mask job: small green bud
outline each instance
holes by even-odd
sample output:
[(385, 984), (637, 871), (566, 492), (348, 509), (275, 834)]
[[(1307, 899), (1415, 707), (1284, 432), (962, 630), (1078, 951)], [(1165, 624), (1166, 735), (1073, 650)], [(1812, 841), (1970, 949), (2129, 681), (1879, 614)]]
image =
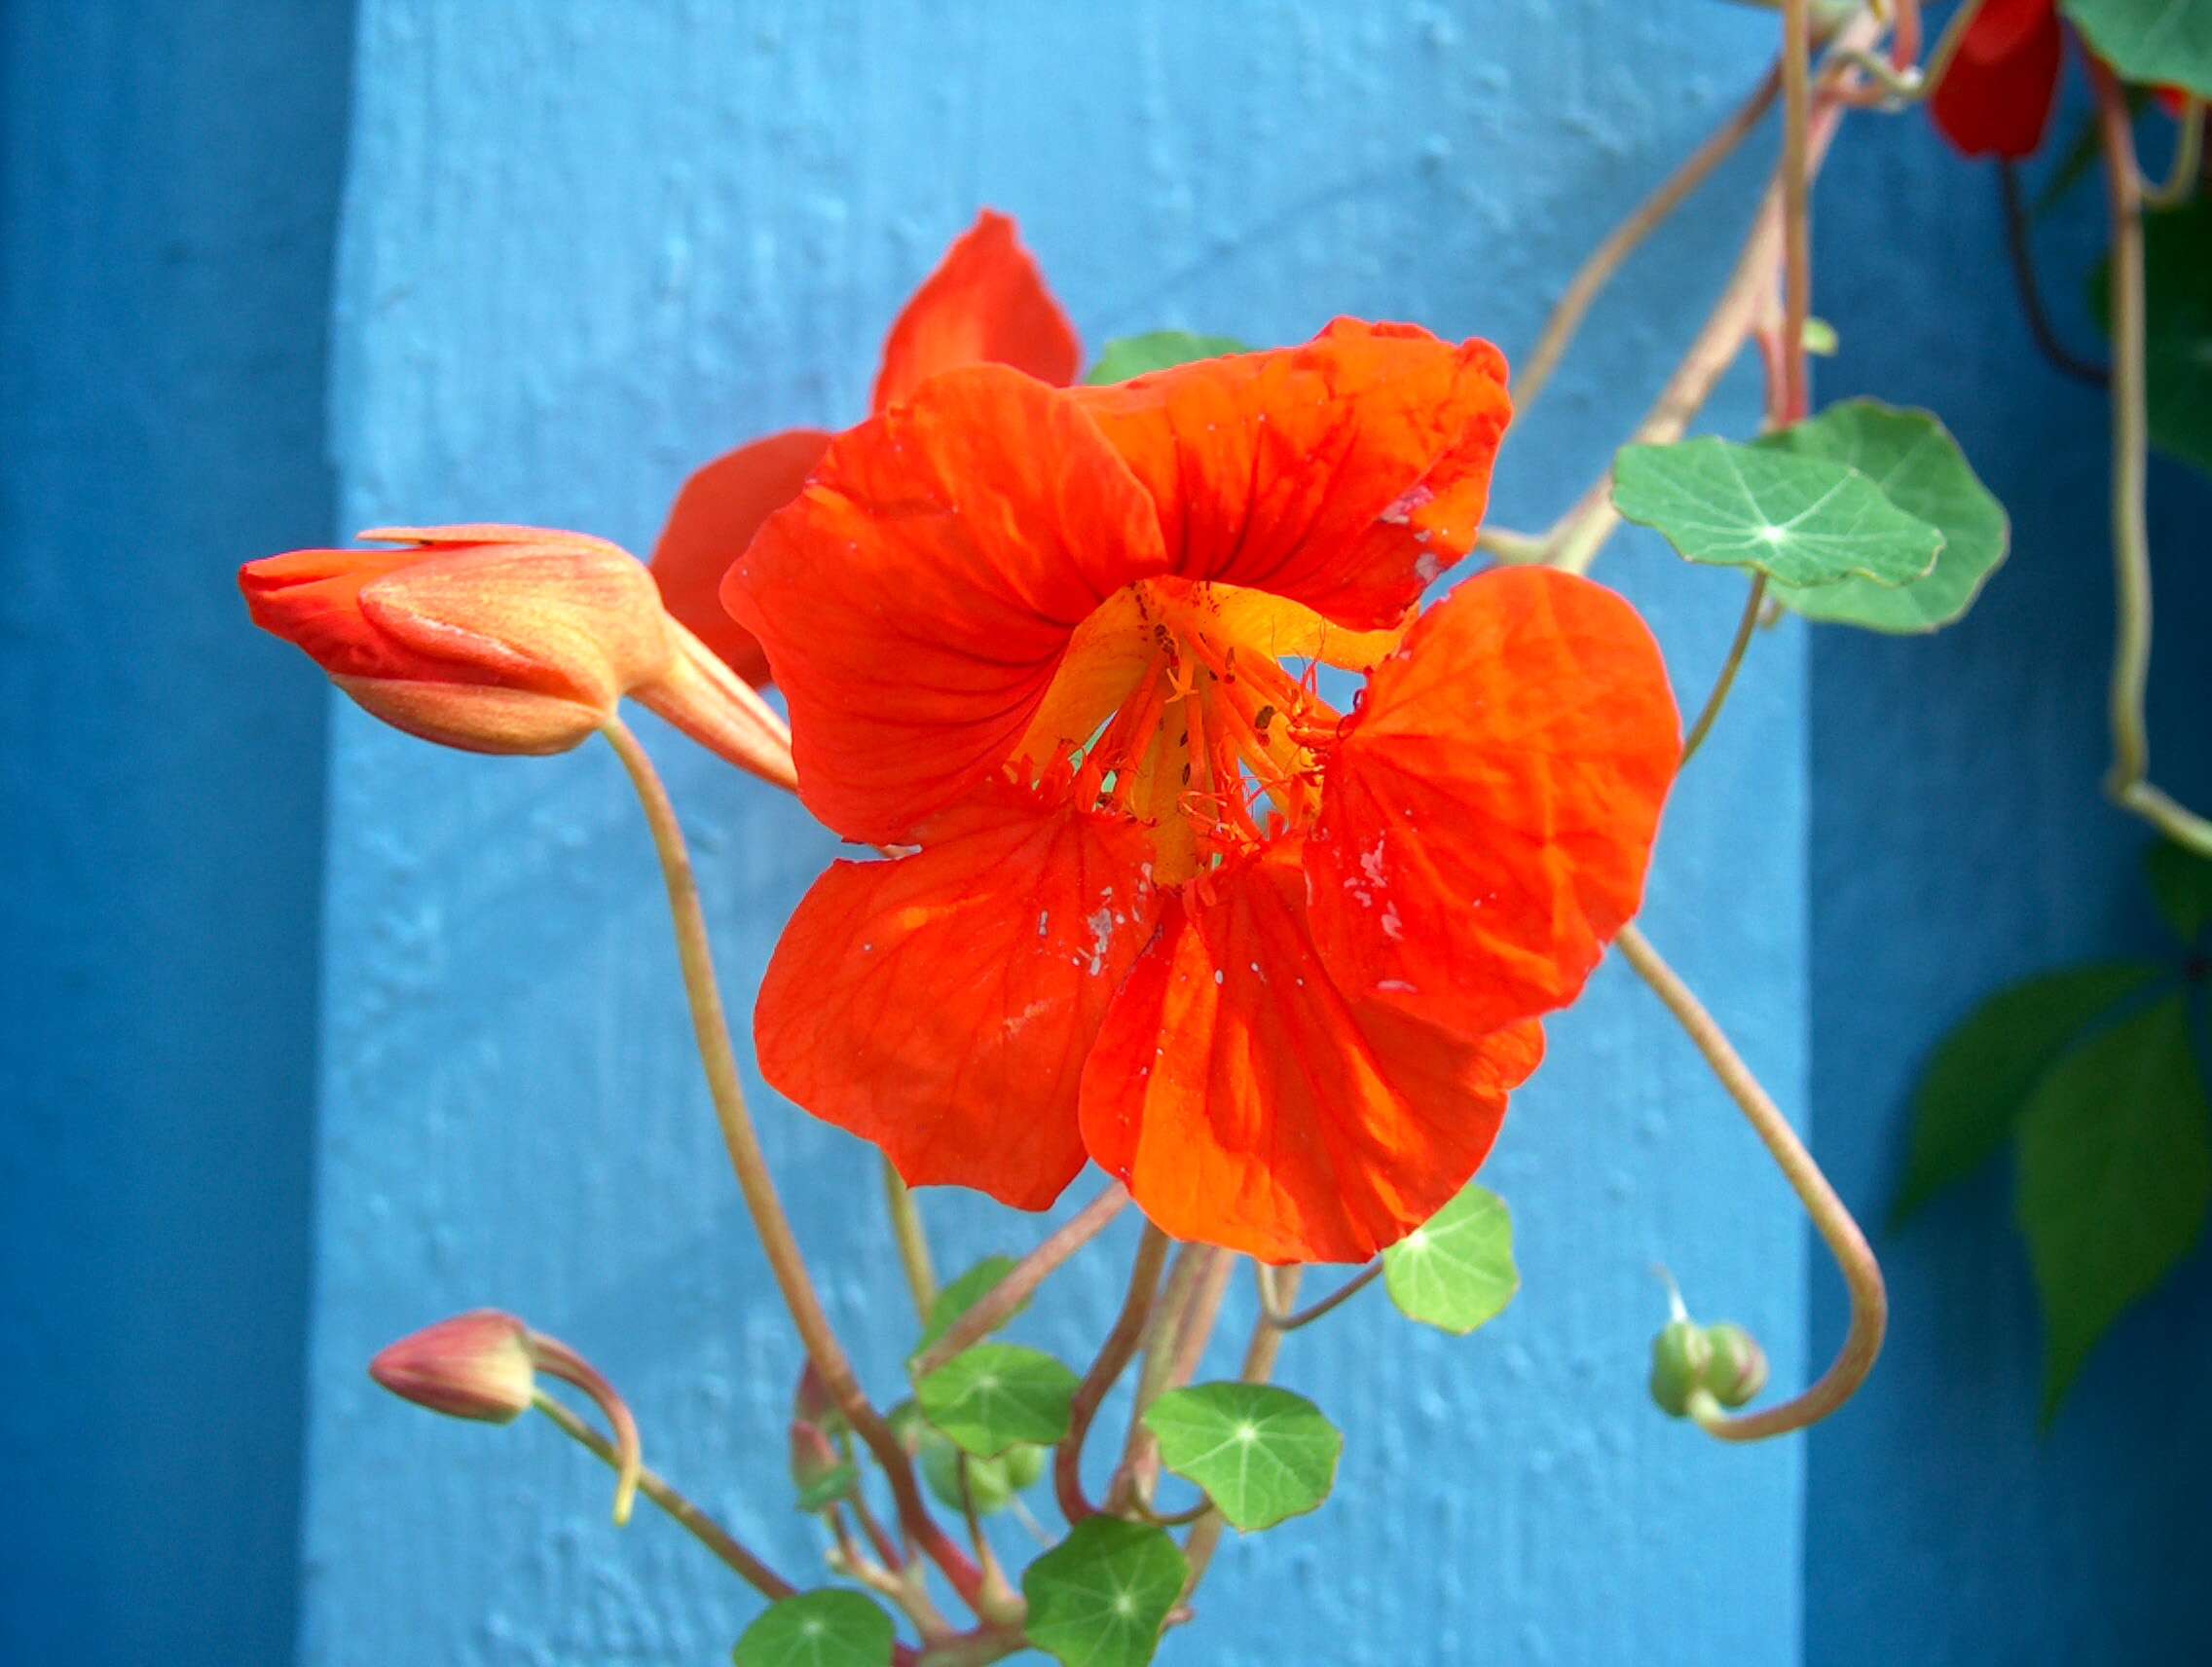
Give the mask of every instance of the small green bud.
[(1758, 1343), (1742, 1327), (1729, 1321), (1706, 1327), (1705, 1334), (1713, 1354), (1704, 1376), (1704, 1384), (1723, 1406), (1733, 1409), (1747, 1405), (1766, 1385), (1769, 1370), (1767, 1358)]
[(1019, 1444), (1010, 1449), (999, 1458), (1012, 1487), (1015, 1492), (1024, 1490), (1038, 1482), (1046, 1471), (1047, 1450), (1037, 1445)]
[(1691, 1393), (1702, 1387), (1713, 1358), (1713, 1345), (1704, 1330), (1688, 1319), (1671, 1320), (1653, 1340), (1649, 1391), (1654, 1402), (1671, 1417), (1686, 1417)]
[[(933, 1493), (950, 1509), (963, 1509), (960, 1474), (961, 1452), (953, 1443), (933, 1433), (933, 1438), (926, 1441), (920, 1456), (920, 1467)], [(967, 1462), (969, 1495), (979, 1517), (991, 1514), (1006, 1507), (1014, 1493), (1003, 1457), (994, 1459), (970, 1457)]]
[(821, 1428), (802, 1421), (793, 1421), (790, 1427), (790, 1469), (798, 1496), (797, 1506), (802, 1512), (816, 1513), (850, 1496), (859, 1482), (858, 1466), (844, 1458)]

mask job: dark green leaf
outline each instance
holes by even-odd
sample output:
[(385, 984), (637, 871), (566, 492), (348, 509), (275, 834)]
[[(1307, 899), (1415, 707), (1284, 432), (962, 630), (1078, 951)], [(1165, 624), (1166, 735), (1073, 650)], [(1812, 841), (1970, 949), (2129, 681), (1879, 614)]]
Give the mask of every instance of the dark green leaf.
[(1113, 384), (1198, 359), (1248, 352), (1246, 345), (1231, 337), (1198, 335), (1181, 331), (1159, 331), (1108, 342), (1086, 380), (1092, 386)]
[(824, 1588), (772, 1603), (743, 1633), (732, 1651), (736, 1667), (888, 1667), (893, 1655), (895, 1629), (891, 1616), (866, 1596), (849, 1590)]
[(1625, 446), (1616, 456), (1612, 500), (1625, 518), (1658, 530), (1689, 561), (1764, 571), (1771, 578), (1795, 586), (1832, 584), (1856, 576), (1894, 586), (1919, 578), (1933, 570), (1943, 539), (1937, 529), (1894, 504), (1874, 483), (1848, 465), (1818, 456), (1703, 437), (1665, 446)]
[(2119, 1315), (2149, 1293), (2196, 1241), (2212, 1196), (2212, 1117), (2194, 1055), (2188, 996), (2176, 993), (2138, 1016), (2102, 1031), (2062, 1056), (2039, 1086), (2021, 1122), (2018, 1220), (2026, 1236), (2046, 1323), (2045, 1419), (2047, 1423), (2092, 1347)]
[(2148, 876), (2161, 914), (2186, 946), (2194, 946), (2212, 924), (2212, 861), (2169, 840), (2161, 838), (2150, 846), (2145, 854)]
[(1039, 1351), (1004, 1344), (983, 1344), (966, 1351), (921, 1380), (916, 1387), (919, 1406), (931, 1425), (966, 1451), (979, 1458), (994, 1458), (1017, 1443), (1053, 1445), (1069, 1431), (1071, 1400), (1079, 1380), (1065, 1365)]
[(1161, 1629), (1179, 1599), (1189, 1572), (1182, 1551), (1162, 1529), (1101, 1515), (1085, 1519), (1060, 1544), (1038, 1559), (1023, 1574), (1022, 1589), (1028, 1608), (1027, 1640), (1068, 1667), (1144, 1667), (1157, 1649)]
[[(2199, 194), (2190, 204), (2145, 217), (2145, 296), (2146, 400), (2151, 442), (2171, 456), (2212, 473), (2212, 199)], [(2099, 319), (2110, 320), (2110, 262), (2099, 266), (2092, 279), (2092, 304)]]
[(1383, 1252), (1385, 1286), (1393, 1304), (1411, 1318), (1463, 1336), (1494, 1318), (1509, 1304), (1520, 1285), (1513, 1254), (1511, 1214), (1501, 1198), (1471, 1182), (1426, 1224)]
[(1309, 1399), (1278, 1387), (1226, 1382), (1162, 1393), (1143, 1419), (1157, 1438), (1164, 1466), (1200, 1486), (1231, 1524), (1243, 1531), (1264, 1529), (1316, 1508), (1330, 1494), (1344, 1437)]
[(2081, 30), (2090, 48), (2125, 81), (2146, 86), (2182, 88), (2199, 97), (2212, 98), (2212, 0), (2063, 0), (2062, 11)]
[(2164, 970), (2153, 962), (2112, 962), (2077, 967), (2029, 979), (1994, 994), (1947, 1035), (1936, 1052), (1915, 1094), (1910, 1153), (1904, 1181), (1892, 1211), (1892, 1225), (1901, 1224), (1937, 1192), (1965, 1177), (1996, 1152), (2024, 1111), (2040, 1077), (2086, 1027), (2152, 983)]
[(1770, 591), (1780, 602), (1808, 617), (1894, 633), (1931, 632), (1963, 616), (1986, 578), (2008, 554), (2009, 524), (2005, 509), (1976, 477), (1952, 436), (1931, 413), (1889, 406), (1868, 398), (1840, 403), (1762, 443), (1850, 465), (1870, 480), (1899, 508), (1938, 530), (1944, 541), (1932, 572), (1895, 587), (1857, 577), (1806, 588), (1776, 582)]
[[(932, 1303), (922, 1334), (912, 1352), (922, 1353), (944, 1335), (955, 1322), (978, 1303), (1016, 1266), (1014, 1258), (994, 1254), (983, 1259), (939, 1290)], [(1006, 1316), (1009, 1321), (1028, 1307), (1025, 1300)]]

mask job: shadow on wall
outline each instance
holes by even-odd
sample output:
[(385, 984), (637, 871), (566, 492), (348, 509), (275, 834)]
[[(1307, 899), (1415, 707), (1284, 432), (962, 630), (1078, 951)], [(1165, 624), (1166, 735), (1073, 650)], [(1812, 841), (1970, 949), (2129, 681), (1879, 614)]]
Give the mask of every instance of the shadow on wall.
[(0, 1553), (0, 1660), (84, 1664), (279, 1662), (290, 1658), (295, 1624), (325, 700), (312, 667), (243, 630), (231, 574), (243, 557), (328, 535), (335, 504), (322, 431), (330, 268), (347, 114), (352, 7), (283, 0), (144, 0), (130, 4), (7, 7), (0, 34), (0, 922), (9, 994), (0, 1018), (0, 1463), (16, 1503)]
[[(2009, 981), (2071, 961), (2164, 948), (2140, 875), (2149, 830), (2101, 798), (2112, 614), (2105, 411), (2099, 392), (2063, 380), (2035, 352), (2011, 293), (1992, 167), (1961, 162), (1918, 120), (1859, 124), (1822, 182), (1820, 206), (1834, 286), (1818, 303), (1844, 334), (1824, 396), (1864, 392), (1938, 410), (2012, 516), (2014, 551), (1966, 623), (1931, 641), (1822, 630), (1814, 647), (1814, 1120), (1818, 1154), (1862, 1219), (1879, 1224), (1902, 1176), (1906, 1100), (1933, 1046), (1980, 999)], [(2212, 1397), (2212, 1258), (2203, 1247), (2099, 1346), (2046, 1438), (2038, 1436), (2042, 1339), (2024, 1248), (2011, 1220), (2010, 1164), (2004, 1160), (1897, 1233), (1875, 1235), (1890, 1275), (1895, 1317), (1888, 1354), (1862, 1400), (1813, 1439), (1808, 1513), (1807, 1662), (2172, 1661), (2195, 1658), (2212, 1618), (2203, 1571), (2211, 1554), (2212, 1429), (2198, 1412)], [(2212, 802), (2212, 759), (2202, 716), (2212, 704), (2212, 574), (2199, 559), (2212, 498), (2202, 477), (2156, 459), (2150, 487), (2159, 607), (2151, 715), (2155, 775), (2188, 802)], [(2044, 290), (2078, 352), (2103, 354), (2083, 281), (2104, 245), (2103, 204), (2093, 175), (2037, 237)], [(1813, 1287), (1816, 1356), (1842, 1335), (1846, 1305), (1824, 1268)], [(2079, 116), (2062, 111), (2051, 127), (2057, 154)]]

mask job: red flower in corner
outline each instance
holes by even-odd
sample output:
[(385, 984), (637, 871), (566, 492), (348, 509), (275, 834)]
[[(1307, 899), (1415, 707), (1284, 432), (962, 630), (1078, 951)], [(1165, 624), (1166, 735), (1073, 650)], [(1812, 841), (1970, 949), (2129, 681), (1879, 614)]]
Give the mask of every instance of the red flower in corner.
[[(931, 375), (984, 360), (1009, 364), (1058, 387), (1073, 382), (1081, 366), (1081, 343), (1006, 216), (987, 210), (953, 243), (890, 329), (872, 401), (876, 412), (907, 397)], [(830, 440), (822, 429), (793, 429), (750, 443), (703, 466), (682, 486), (650, 562), (669, 611), (749, 682), (760, 685), (770, 679), (766, 660), (755, 637), (731, 619), (719, 601), (720, 579), (767, 516), (795, 497)]]
[(1986, 0), (1970, 24), (1931, 101), (1931, 117), (1952, 144), (1967, 156), (1993, 155), (2014, 159), (2031, 155), (2040, 145), (2056, 98), (2063, 45), (2063, 28), (2055, 0)]
[[(1111, 388), (1062, 390), (997, 365), (949, 372), (830, 445), (805, 491), (769, 520), (725, 580), (724, 602), (763, 646), (791, 704), (802, 797), (848, 839), (916, 848), (895, 860), (836, 863), (801, 903), (768, 968), (755, 1025), (763, 1073), (798, 1104), (883, 1146), (909, 1181), (966, 1184), (1020, 1207), (1044, 1207), (1093, 1158), (1169, 1233), (1279, 1260), (1361, 1260), (1424, 1221), (1477, 1169), (1542, 1045), (1535, 1018), (1573, 998), (1611, 934), (1633, 913), (1678, 749), (1678, 722), (1656, 646), (1630, 607), (1595, 583), (1543, 570), (1486, 573), (1415, 620), (1423, 585), (1471, 547), (1509, 406), (1500, 355), (1408, 327), (1339, 321), (1306, 347), (1196, 363)], [(1340, 715), (1285, 660), (1368, 673), (1363, 698)]]

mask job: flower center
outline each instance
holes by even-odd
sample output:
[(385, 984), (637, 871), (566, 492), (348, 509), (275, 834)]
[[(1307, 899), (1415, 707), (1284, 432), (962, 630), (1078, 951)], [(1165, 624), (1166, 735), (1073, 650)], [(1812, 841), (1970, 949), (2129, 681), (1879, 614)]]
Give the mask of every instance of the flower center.
[(1294, 678), (1277, 654), (1312, 647), (1308, 611), (1255, 591), (1164, 577), (1134, 584), (1109, 601), (1081, 628), (1030, 738), (1047, 745), (1024, 750), (1042, 764), (1079, 750), (1070, 733), (1092, 736), (1076, 762), (1076, 790), (1086, 802), (1125, 814), (1149, 828), (1155, 847), (1154, 879), (1164, 885), (1189, 880), (1284, 828), (1304, 826), (1319, 811), (1317, 750), (1334, 734), (1339, 715), (1313, 693), (1310, 671)]

